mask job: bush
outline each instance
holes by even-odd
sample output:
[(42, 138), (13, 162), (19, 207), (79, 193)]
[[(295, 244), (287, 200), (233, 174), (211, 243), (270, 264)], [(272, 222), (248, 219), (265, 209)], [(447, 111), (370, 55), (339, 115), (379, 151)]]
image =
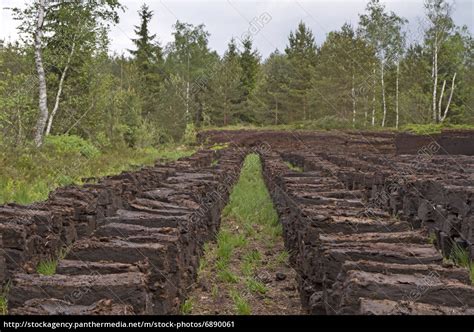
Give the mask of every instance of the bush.
[(474, 129), (473, 125), (457, 125), (446, 123), (440, 123), (438, 124), (432, 123), (428, 124), (409, 124), (402, 127), (400, 130), (420, 135), (428, 135), (440, 133), (444, 130), (450, 130), (448, 129), (457, 130), (470, 130)]
[(184, 143), (187, 144), (192, 145), (196, 143), (197, 141), (197, 131), (193, 123), (188, 123), (186, 126), (185, 132), (184, 135)]
[(68, 154), (79, 154), (87, 158), (94, 158), (99, 156), (100, 152), (94, 145), (78, 136), (72, 135), (62, 135), (58, 136), (46, 136), (44, 144), (44, 148), (50, 150), (52, 153), (61, 155)]

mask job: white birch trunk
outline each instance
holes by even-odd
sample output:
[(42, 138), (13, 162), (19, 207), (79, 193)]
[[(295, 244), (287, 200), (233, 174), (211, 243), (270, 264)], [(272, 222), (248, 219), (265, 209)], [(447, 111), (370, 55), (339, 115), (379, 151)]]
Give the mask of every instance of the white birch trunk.
[(374, 64), (373, 73), (373, 91), (372, 108), (372, 120), (371, 122), (372, 126), (375, 126), (375, 112), (376, 94), (376, 69)]
[(385, 125), (387, 109), (386, 108), (385, 87), (384, 76), (384, 61), (382, 61), (381, 70), (381, 76), (382, 94), (383, 111), (382, 126), (383, 128)]
[(433, 104), (432, 106), (433, 116), (433, 120), (435, 123), (438, 121), (436, 109), (437, 94), (438, 74), (438, 36), (436, 31), (435, 36), (434, 47), (433, 62), (432, 67), (433, 87), (433, 91), (432, 100)]
[(399, 69), (400, 65), (398, 61), (397, 63), (396, 82), (396, 98), (395, 102), (396, 120), (396, 129), (400, 128), (399, 127)]
[(443, 83), (442, 88), (440, 94), (438, 106), (438, 119), (441, 119), (442, 115), (442, 104), (445, 88), (446, 84), (446, 80), (444, 80)]
[(455, 81), (457, 73), (455, 73), (453, 77), (451, 89), (449, 98), (448, 99), (447, 105), (442, 118), (440, 119), (442, 123), (444, 121), (448, 113), (449, 109), (453, 94), (455, 86)]
[(46, 129), (45, 135), (47, 136), (50, 134), (52, 126), (53, 120), (59, 108), (59, 104), (63, 88), (65, 78), (70, 65), (70, 62), (75, 50), (75, 42), (73, 42), (70, 53), (69, 54), (67, 60), (66, 65), (61, 75), (57, 93), (56, 95), (54, 107), (49, 117)]
[(353, 123), (353, 127), (355, 127), (356, 117), (356, 106), (355, 89), (354, 82), (355, 78), (354, 77), (354, 73), (352, 76), (352, 87), (351, 91), (352, 99), (353, 113), (353, 117), (352, 121)]
[(47, 89), (45, 73), (42, 56), (42, 54), (43, 22), (44, 24), (46, 0), (38, 0), (38, 11), (36, 25), (36, 29), (34, 41), (34, 49), (35, 65), (38, 77), (39, 87), (39, 114), (35, 129), (35, 136), (34, 141), (36, 146), (39, 147), (43, 144), (44, 131), (48, 117), (47, 94)]

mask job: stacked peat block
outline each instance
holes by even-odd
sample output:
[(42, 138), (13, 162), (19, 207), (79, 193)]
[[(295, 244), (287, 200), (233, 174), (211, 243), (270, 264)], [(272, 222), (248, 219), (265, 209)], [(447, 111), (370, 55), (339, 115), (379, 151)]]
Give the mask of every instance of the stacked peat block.
[[(446, 257), (450, 257), (453, 246), (456, 245), (470, 252), (471, 258), (474, 257), (473, 237), (474, 229), (474, 180), (472, 176), (474, 169), (474, 157), (468, 156), (456, 156), (455, 162), (452, 156), (432, 155), (422, 158), (414, 156), (390, 156), (348, 157), (351, 161), (349, 170), (347, 162), (343, 162), (338, 158), (325, 155), (324, 157), (343, 169), (337, 176), (350, 188), (360, 188), (366, 191), (369, 202), (376, 202), (376, 205), (401, 219), (409, 221), (414, 228), (423, 228), (435, 236), (437, 246)], [(367, 159), (374, 164), (367, 167)]]
[[(27, 206), (11, 204), (0, 207), (0, 233), (3, 237), (2, 251), (7, 265), (2, 267), (11, 273), (13, 271), (21, 271), (27, 273), (33, 273), (39, 261), (50, 259), (54, 259), (62, 249), (68, 247), (77, 240), (85, 236), (90, 236), (97, 226), (104, 218), (114, 215), (118, 209), (122, 207), (127, 198), (147, 186), (152, 186), (168, 176), (170, 170), (165, 166), (158, 168), (143, 168), (135, 175), (124, 173), (114, 176), (106, 177), (93, 184), (89, 183), (81, 187), (75, 186), (69, 186), (57, 189), (50, 194), (48, 200)], [(135, 177), (141, 177), (142, 186), (138, 185)]]
[[(122, 175), (119, 182), (116, 177), (104, 179), (101, 183), (113, 183), (113, 191), (119, 192), (123, 202), (114, 215), (104, 217), (97, 221), (97, 228), (90, 237), (85, 237), (75, 242), (65, 258), (59, 262), (56, 275), (50, 276), (29, 275), (18, 273), (12, 279), (9, 303), (13, 313), (102, 313), (169, 314), (176, 313), (195, 277), (203, 243), (214, 236), (220, 224), (220, 213), (227, 200), (229, 192), (239, 173), (243, 157), (231, 151), (201, 151), (195, 156), (166, 165), (158, 164), (154, 167), (128, 176)], [(218, 158), (218, 164), (213, 167), (209, 166), (214, 158)], [(167, 174), (157, 180), (151, 174)], [(105, 302), (108, 306), (102, 311)]]
[(303, 307), (314, 314), (368, 314), (388, 311), (403, 312), (403, 308), (410, 308), (412, 314), (432, 312), (457, 313), (469, 313), (473, 306), (474, 289), (470, 284), (468, 270), (443, 264), (442, 256), (427, 239), (424, 232), (413, 231), (409, 222), (394, 218), (382, 209), (367, 209), (365, 199), (366, 195), (365, 184), (374, 184), (374, 180), (367, 176), (353, 175), (359, 173), (371, 174), (375, 168), (365, 161), (359, 162), (356, 157), (345, 161), (339, 156), (302, 154), (298, 157), (282, 155), (303, 167), (305, 172), (299, 173), (288, 170), (280, 156), (273, 154), (264, 155), (264, 175), (284, 227), (285, 240), (293, 257), (292, 262), (298, 274), (298, 281)]
[(0, 235), (2, 238), (2, 253), (4, 258), (5, 264), (2, 268), (8, 278), (15, 271), (21, 270), (31, 272), (33, 272), (38, 262), (48, 258), (55, 254), (60, 244), (60, 237), (62, 230), (62, 225), (61, 220), (48, 211), (43, 211), (38, 209), (10, 204), (5, 206), (0, 207)]

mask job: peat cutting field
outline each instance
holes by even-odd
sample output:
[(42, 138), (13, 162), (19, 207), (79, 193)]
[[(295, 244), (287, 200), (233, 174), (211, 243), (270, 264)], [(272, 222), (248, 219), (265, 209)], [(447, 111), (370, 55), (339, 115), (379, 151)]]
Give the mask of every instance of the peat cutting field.
[(0, 207), (0, 281), (3, 290), (0, 299), (0, 310), (13, 315), (91, 314), (95, 315), (126, 314), (268, 314), (361, 315), (430, 314), (435, 315), (474, 314), (473, 259), (474, 251), (474, 131), (448, 131), (427, 137), (387, 132), (302, 132), (251, 130), (227, 131), (202, 131), (198, 137), (204, 148), (189, 157), (91, 181), (83, 185), (60, 188), (51, 193), (48, 200), (27, 206), (9, 204)]

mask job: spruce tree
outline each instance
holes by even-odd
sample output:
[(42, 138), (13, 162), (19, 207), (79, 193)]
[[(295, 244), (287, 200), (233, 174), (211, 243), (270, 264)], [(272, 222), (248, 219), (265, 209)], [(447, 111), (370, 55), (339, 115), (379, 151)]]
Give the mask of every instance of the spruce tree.
[(243, 46), (243, 50), (240, 59), (240, 64), (242, 68), (242, 86), (244, 90), (244, 98), (249, 96), (255, 88), (256, 81), (259, 68), (260, 57), (257, 51), (252, 49), (253, 45), (252, 41), (249, 37), (242, 41)]
[(289, 96), (290, 108), (294, 113), (289, 115), (292, 121), (299, 120), (304, 120), (311, 119), (311, 116), (308, 105), (308, 94), (311, 87), (311, 75), (316, 61), (317, 49), (312, 31), (302, 22), (300, 22), (295, 32), (291, 32), (289, 36), (289, 43), (285, 50), (290, 62), (292, 69), (289, 81)]
[(154, 13), (152, 12), (146, 4), (143, 4), (139, 12), (141, 22), (139, 26), (135, 26), (134, 32), (138, 37), (132, 40), (136, 47), (136, 50), (128, 50), (133, 55), (136, 62), (142, 72), (146, 73), (151, 70), (153, 66), (155, 66), (162, 61), (162, 52), (161, 47), (153, 41), (156, 37), (156, 34), (150, 34), (149, 25)]
[(156, 35), (150, 33), (149, 25), (154, 13), (144, 3), (138, 12), (140, 17), (140, 25), (136, 26), (134, 31), (138, 38), (132, 39), (136, 47), (135, 50), (128, 50), (133, 56), (133, 61), (137, 67), (139, 78), (139, 92), (142, 97), (142, 107), (144, 116), (149, 120), (156, 120), (158, 111), (157, 102), (157, 96), (160, 90), (160, 86), (164, 79), (162, 50), (159, 44), (155, 41)]

